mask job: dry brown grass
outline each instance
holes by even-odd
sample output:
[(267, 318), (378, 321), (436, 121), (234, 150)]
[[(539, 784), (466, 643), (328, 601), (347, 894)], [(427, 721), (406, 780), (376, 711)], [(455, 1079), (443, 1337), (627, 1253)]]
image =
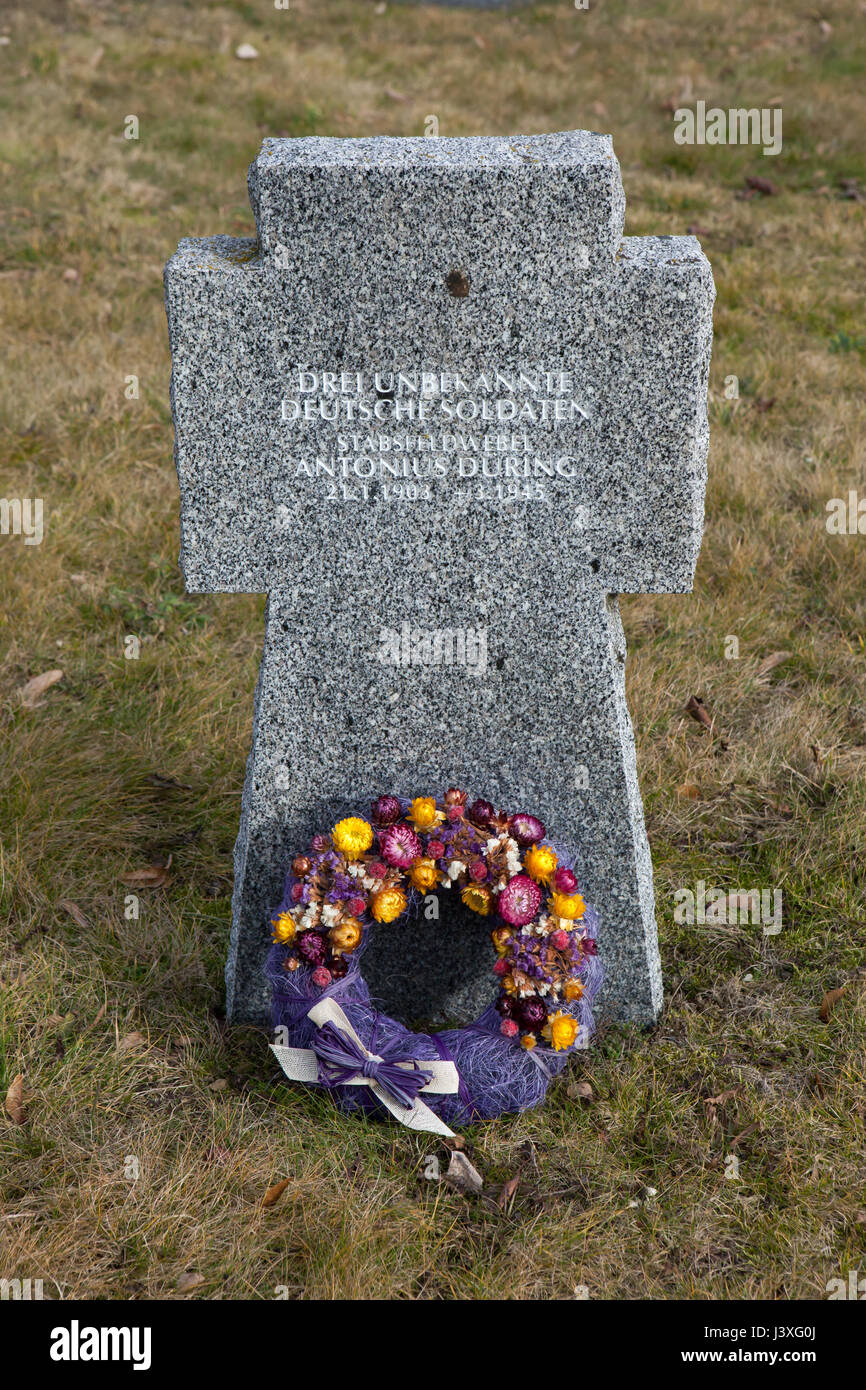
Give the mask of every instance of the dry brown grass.
[[(857, 3), (822, 6), (829, 35), (803, 0), (732, 10), (719, 0), (680, 5), (599, 0), (584, 14), (564, 1), (509, 15), (293, 0), (292, 9), (65, 4), (9, 12), (9, 45), (1, 48), (3, 135), (0, 151), (9, 215), (0, 281), (9, 343), (0, 394), (4, 495), (45, 498), (47, 537), (39, 548), (2, 537), (0, 1083), (25, 1073), (27, 1123), (0, 1122), (0, 1277), (40, 1278), (65, 1296), (173, 1298), (183, 1270), (201, 1272), (200, 1298), (292, 1297), (569, 1298), (580, 1283), (596, 1298), (823, 1297), (827, 1280), (863, 1264), (863, 997), (866, 540), (826, 534), (824, 504), (864, 479), (864, 202), (843, 196), (842, 178), (863, 180), (863, 18)], [(231, 865), (261, 631), (259, 598), (185, 598), (177, 569), (177, 489), (172, 464), (161, 266), (181, 235), (250, 232), (244, 171), (263, 134), (419, 133), (432, 113), (445, 134), (588, 127), (613, 130), (627, 188), (629, 233), (674, 232), (697, 223), (718, 280), (708, 527), (694, 596), (624, 600), (632, 653), (628, 677), (655, 869), (669, 1003), (652, 1035), (606, 1030), (575, 1070), (591, 1081), (595, 1100), (585, 1106), (560, 1083), (543, 1111), (480, 1127), (470, 1136), (488, 1191), (521, 1174), (511, 1208), (461, 1197), (422, 1177), (431, 1141), (338, 1118), (323, 1099), (282, 1084), (257, 1033), (226, 1030), (220, 1018)], [(665, 102), (687, 89), (711, 103), (783, 106), (785, 151), (776, 161), (745, 148), (677, 148)], [(785, 931), (676, 925), (672, 892), (701, 880), (726, 888), (783, 888)], [(126, 921), (121, 873), (172, 853), (170, 885), (143, 896), (140, 921)], [(55, 665), (66, 673), (35, 711), (22, 710), (15, 694), (28, 677)], [(694, 691), (716, 716), (714, 740), (682, 712)], [(746, 173), (772, 178), (777, 196), (738, 200)], [(293, 1180), (273, 1209), (260, 1209), (264, 1189), (283, 1175)], [(827, 1022), (817, 1013), (825, 990), (848, 985)], [(141, 660), (124, 660), (123, 636), (143, 637)], [(139, 142), (121, 139), (127, 113), (141, 119)], [(244, 39), (262, 52), (255, 64), (231, 56)], [(792, 656), (763, 677), (759, 663), (778, 649)], [(741, 380), (734, 406), (721, 393), (728, 374)], [(124, 400), (124, 379), (139, 376), (140, 400)], [(740, 639), (740, 660), (724, 659), (729, 635)], [(86, 927), (60, 905), (79, 904)], [(741, 1177), (724, 1177), (733, 1152)]]

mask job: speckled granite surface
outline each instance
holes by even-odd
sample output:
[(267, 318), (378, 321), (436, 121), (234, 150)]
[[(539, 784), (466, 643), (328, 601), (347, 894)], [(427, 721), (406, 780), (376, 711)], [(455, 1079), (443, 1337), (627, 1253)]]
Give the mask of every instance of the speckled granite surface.
[[(618, 592), (687, 592), (701, 543), (707, 443), (706, 397), (714, 290), (709, 266), (694, 238), (621, 238), (625, 200), (610, 137), (578, 132), (535, 137), (266, 141), (249, 177), (259, 240), (185, 240), (165, 270), (177, 466), (181, 489), (181, 562), (189, 591), (269, 592), (268, 618), (236, 857), (234, 919), (227, 975), (230, 1018), (264, 1021), (268, 1004), (261, 969), (270, 936), (266, 925), (291, 854), (340, 815), (364, 810), (379, 791), (428, 795), (455, 783), (504, 807), (534, 811), (576, 854), (582, 889), (599, 908), (606, 983), (601, 1006), (617, 1017), (650, 1021), (662, 1000), (651, 874), (624, 689), (625, 650), (615, 596)], [(483, 951), (466, 936), (464, 979), (454, 984), (460, 949), (436, 980), (436, 946), (390, 926), (369, 953), (369, 979), (387, 1004), (403, 1001), (403, 1015), (470, 1017), (494, 992)], [(435, 646), (434, 634), (475, 634), (474, 664), (453, 641)], [(409, 942), (418, 984), (403, 986)], [(428, 660), (401, 662), (410, 647)]]

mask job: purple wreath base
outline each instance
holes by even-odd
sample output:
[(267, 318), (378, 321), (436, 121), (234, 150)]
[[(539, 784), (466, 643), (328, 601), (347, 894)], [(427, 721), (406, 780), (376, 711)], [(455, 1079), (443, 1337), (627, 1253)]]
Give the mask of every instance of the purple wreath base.
[[(500, 1033), (501, 1018), (493, 1003), (473, 1022), (461, 1028), (431, 1034), (413, 1033), (397, 1020), (376, 1010), (361, 972), (360, 961), (367, 943), (366, 939), (350, 959), (346, 976), (323, 989), (311, 984), (312, 966), (301, 966), (292, 973), (282, 969), (291, 948), (283, 945), (272, 946), (265, 969), (273, 990), (272, 1025), (282, 1031), (280, 1042), (289, 1047), (309, 1048), (317, 1030), (307, 1011), (328, 996), (338, 1002), (364, 1045), (375, 1054), (405, 1039), (406, 1055), (421, 1060), (438, 1059), (454, 1061), (461, 1079), (458, 1094), (423, 1093), (424, 1103), (449, 1125), (465, 1124), (535, 1107), (544, 1100), (550, 1081), (564, 1069), (574, 1048), (558, 1051), (540, 1044), (530, 1051)], [(585, 992), (579, 1001), (557, 1005), (576, 1019), (587, 1042), (593, 1030), (592, 1004), (604, 977), (599, 956), (588, 955), (582, 976)], [(389, 1118), (388, 1113), (368, 1087), (337, 1085), (329, 1088), (341, 1109)], [(580, 925), (587, 927), (586, 936), (596, 939), (599, 917), (589, 904)]]

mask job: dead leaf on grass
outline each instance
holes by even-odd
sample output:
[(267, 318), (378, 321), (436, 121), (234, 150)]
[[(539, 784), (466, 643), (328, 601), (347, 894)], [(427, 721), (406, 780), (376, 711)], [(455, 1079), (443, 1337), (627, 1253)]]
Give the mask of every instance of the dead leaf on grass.
[(118, 1044), (116, 1051), (120, 1055), (136, 1050), (140, 1047), (145, 1044), (146, 1040), (143, 1034), (139, 1031), (132, 1031), (121, 1039)]
[(698, 799), (700, 796), (700, 787), (694, 783), (683, 783), (677, 789), (677, 796), (682, 799)]
[(769, 180), (759, 176), (747, 176), (745, 181), (747, 188), (763, 196), (773, 196), (777, 193), (777, 189)]
[(24, 708), (34, 709), (41, 703), (40, 698), (52, 685), (63, 678), (64, 672), (60, 669), (52, 669), (30, 679), (19, 691), (19, 699)]
[(89, 930), (92, 925), (82, 910), (77, 904), (70, 900), (63, 899), (58, 901), (57, 906), (65, 911), (76, 923), (83, 930)]
[(497, 1204), (500, 1209), (504, 1210), (509, 1206), (516, 1193), (520, 1180), (519, 1176), (515, 1176), (505, 1182), (497, 1199)]
[(166, 885), (172, 860), (171, 853), (164, 865), (152, 864), (145, 869), (135, 870), (120, 876), (120, 882), (131, 888), (156, 888)]
[(261, 1204), (262, 1208), (268, 1208), (273, 1207), (283, 1193), (290, 1184), (291, 1179), (284, 1179), (269, 1187), (263, 1197)]
[(570, 1083), (567, 1089), (567, 1093), (570, 1098), (579, 1100), (584, 1103), (590, 1103), (594, 1098), (594, 1094), (591, 1086), (588, 1081), (582, 1080)]
[(446, 1148), (452, 1151), (464, 1151), (466, 1148), (466, 1142), (465, 1137), (459, 1134), (443, 1138), (443, 1143)]
[(196, 1271), (184, 1271), (179, 1277), (176, 1283), (176, 1290), (182, 1293), (186, 1293), (190, 1292), (206, 1283), (205, 1277), (200, 1273)]
[(836, 1004), (843, 996), (846, 992), (846, 985), (842, 987), (828, 991), (823, 997), (820, 1009), (820, 1016), (823, 1021), (828, 1020)]
[(757, 673), (758, 678), (764, 677), (781, 665), (790, 660), (792, 653), (789, 651), (777, 651), (772, 653), (762, 660), (758, 668)]
[(710, 730), (712, 729), (712, 720), (702, 699), (692, 694), (687, 702), (685, 709), (690, 716), (703, 726)]
[(24, 1077), (20, 1072), (13, 1079), (7, 1091), (5, 1098), (5, 1109), (15, 1125), (23, 1125), (26, 1120), (26, 1114), (23, 1097)]

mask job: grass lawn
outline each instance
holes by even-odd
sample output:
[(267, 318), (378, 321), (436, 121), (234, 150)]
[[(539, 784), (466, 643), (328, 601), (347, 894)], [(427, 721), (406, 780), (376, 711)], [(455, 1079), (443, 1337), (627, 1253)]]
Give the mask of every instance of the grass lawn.
[[(0, 15), (0, 151), (5, 217), (0, 266), (6, 361), (0, 382), (0, 494), (44, 499), (44, 543), (0, 535), (0, 1097), (0, 1277), (40, 1278), (53, 1298), (566, 1298), (825, 1298), (827, 1282), (866, 1265), (864, 943), (866, 867), (866, 536), (828, 533), (827, 501), (866, 493), (864, 3), (782, 0), (733, 9), (721, 0), (593, 0), (584, 12), (561, 0), (508, 13), (376, 5), (370, 0), (291, 0), (290, 5), (47, 2)], [(259, 1032), (224, 1026), (222, 974), (230, 919), (231, 867), (261, 641), (263, 599), (185, 596), (178, 567), (178, 491), (173, 465), (161, 268), (181, 236), (252, 233), (245, 172), (264, 135), (421, 134), (433, 114), (443, 135), (592, 128), (612, 132), (624, 175), (628, 234), (698, 232), (717, 279), (706, 534), (694, 595), (625, 597), (629, 694), (654, 863), (667, 1004), (653, 1032), (604, 1027), (539, 1110), (466, 1131), (485, 1192), (468, 1197), (424, 1176), (436, 1139), (341, 1118), (324, 1098), (283, 1081)], [(676, 145), (673, 109), (702, 99), (710, 106), (782, 107), (784, 151), (773, 159), (754, 147)], [(676, 923), (674, 892), (701, 882), (728, 890), (782, 890), (784, 930)], [(64, 674), (30, 707), (19, 694), (31, 678), (55, 668)], [(122, 879), (172, 857), (166, 883), (134, 888)], [(701, 696), (715, 720), (712, 732), (684, 712), (690, 694)], [(269, 1208), (261, 1197), (284, 1178), (289, 1185)], [(251, 62), (233, 56), (242, 42), (259, 50)]]

